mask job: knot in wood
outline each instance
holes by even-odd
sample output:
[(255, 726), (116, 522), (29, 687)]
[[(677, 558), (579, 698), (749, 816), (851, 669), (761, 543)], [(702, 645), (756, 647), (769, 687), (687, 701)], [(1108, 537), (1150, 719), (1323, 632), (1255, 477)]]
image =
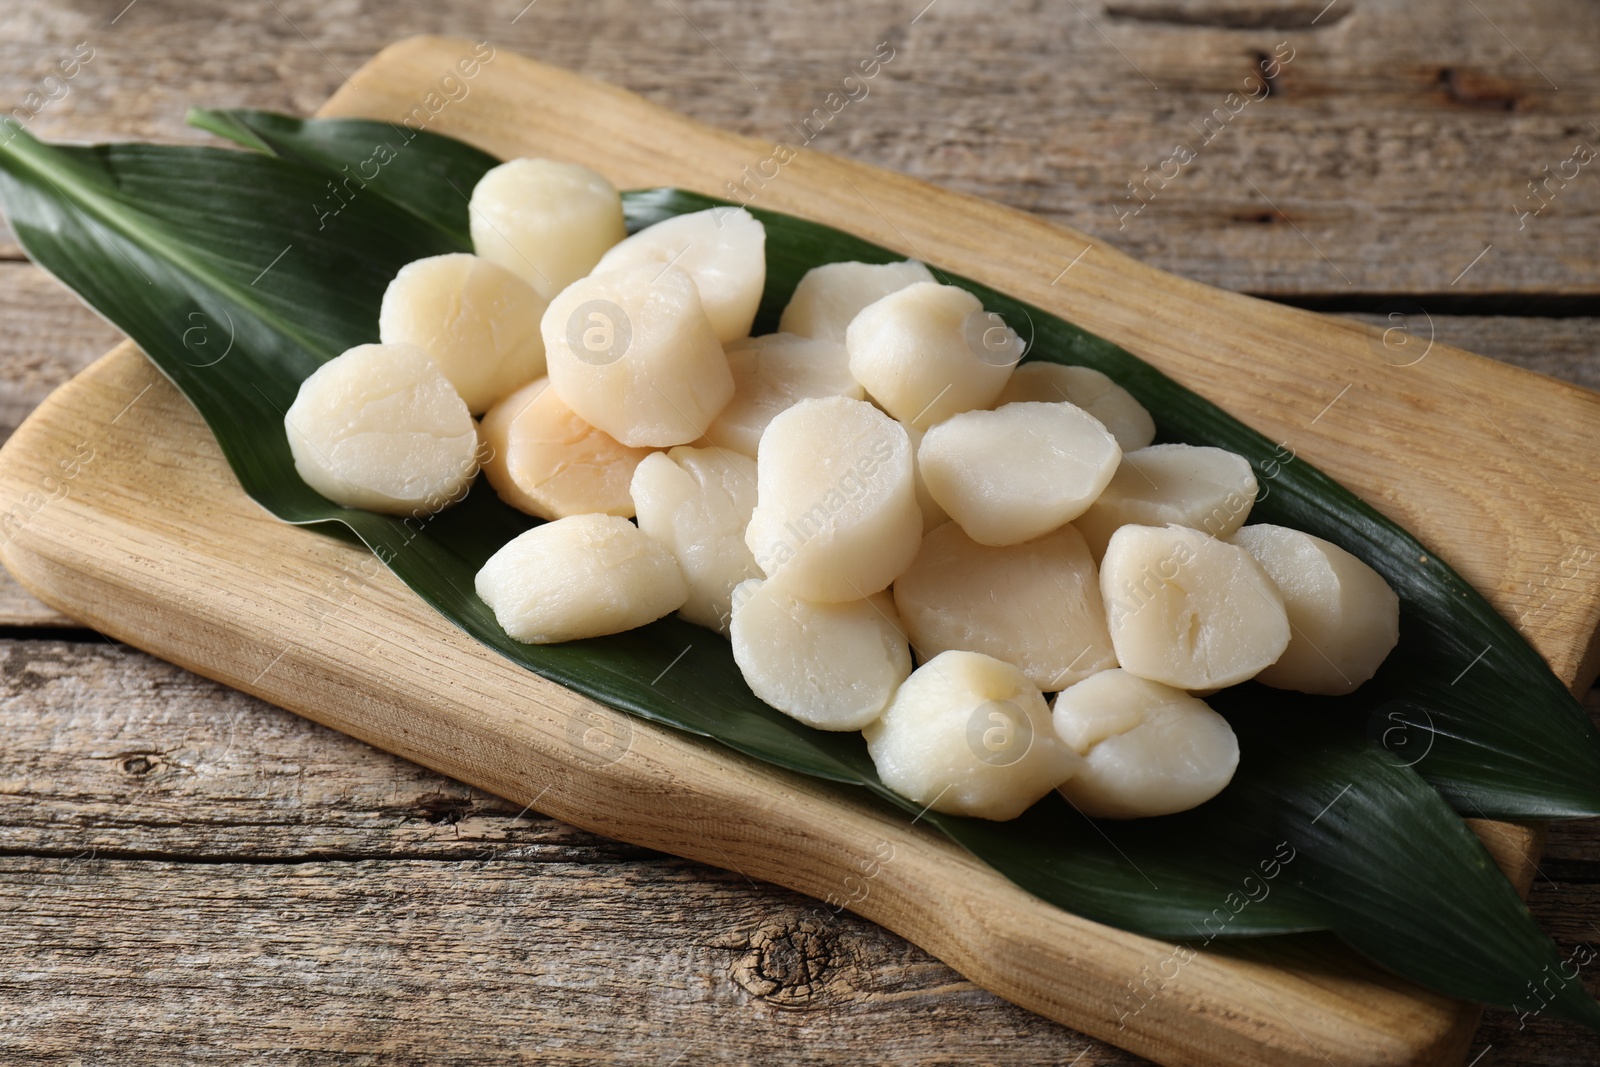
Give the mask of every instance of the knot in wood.
[(474, 804), (470, 797), (453, 796), (441, 793), (431, 793), (418, 798), (415, 804), (415, 811), (429, 823), (455, 825), (470, 813)]
[(734, 965), (733, 978), (743, 988), (758, 999), (784, 1008), (803, 1008), (815, 1006), (824, 998), (827, 986), (835, 977), (841, 961), (835, 937), (815, 924), (803, 921), (765, 924), (750, 937), (746, 954)]
[(134, 753), (124, 757), (121, 762), (121, 769), (130, 776), (141, 777), (147, 775), (156, 768), (157, 762), (149, 754), (141, 753)]

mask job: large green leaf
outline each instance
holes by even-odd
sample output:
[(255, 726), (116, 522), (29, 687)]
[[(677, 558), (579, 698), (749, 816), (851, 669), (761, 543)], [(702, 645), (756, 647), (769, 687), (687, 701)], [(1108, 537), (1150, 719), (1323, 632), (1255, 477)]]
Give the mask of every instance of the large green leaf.
[[(500, 161), (462, 142), (449, 140), (447, 150), (441, 150), (441, 139), (408, 127), (365, 120), (328, 119), (309, 121), (265, 111), (190, 109), (188, 122), (248, 147), (324, 171), (332, 185), (316, 203), (320, 221), (333, 221), (343, 202), (368, 193), (385, 198), (405, 210), (424, 226), (441, 230), (457, 251), (472, 251), (468, 206), (475, 179)], [(408, 154), (408, 148), (421, 135), (423, 151)]]
[[(344, 161), (364, 157), (381, 124), (306, 125), (314, 152), (287, 119), (262, 132), (237, 115), (213, 127), (255, 130), (254, 145), (297, 157), (293, 160), (204, 149), (127, 146), (75, 149), (43, 146), (19, 132), (0, 151), (0, 188), (15, 232), (30, 254), (126, 331), (192, 400), (210, 425), (248, 492), (289, 522), (336, 522), (356, 531), (418, 594), (482, 642), (548, 677), (647, 719), (706, 736), (781, 767), (851, 785), (940, 829), (1018, 883), (1062, 907), (1122, 927), (1166, 936), (1203, 938), (1218, 909), (1230, 909), (1220, 937), (1327, 928), (1398, 973), (1458, 995), (1510, 1004), (1539, 970), (1559, 961), (1474, 837), (1417, 774), (1314, 709), (1292, 714), (1301, 698), (1245, 687), (1233, 696), (1245, 757), (1235, 784), (1214, 801), (1182, 816), (1130, 825), (1092, 824), (1054, 797), (1012, 824), (996, 824), (923, 813), (879, 784), (858, 736), (814, 732), (762, 705), (744, 686), (725, 641), (672, 619), (627, 634), (558, 646), (524, 646), (506, 638), (472, 590), (472, 575), (492, 551), (531, 523), (480, 486), (461, 505), (422, 525), (330, 505), (294, 475), (281, 418), (303, 376), (345, 346), (375, 337), (378, 300), (389, 277), (410, 258), (461, 248), (460, 198), (490, 161), (481, 153), (433, 135), (417, 134), (400, 158), (447, 180), (369, 184), (332, 216), (309, 209)], [(1125, 354), (1031, 308), (1039, 358), (1079, 358), (1081, 346), (1107, 367), (1126, 360), (1124, 379), (1157, 412), (1169, 434), (1199, 440), (1211, 419), (1219, 441), (1251, 442), (1249, 431)], [(833, 259), (891, 259), (890, 252), (802, 220), (762, 212), (768, 230), (769, 284), (761, 320), (768, 325), (805, 268)], [(631, 225), (705, 206), (706, 200), (670, 190), (628, 195)], [(1228, 901), (1285, 846), (1297, 854), (1269, 895), (1233, 914)], [(1595, 1022), (1600, 1014), (1576, 986), (1550, 1009)], [(1524, 717), (1519, 743), (1563, 709), (1540, 703)], [(1407, 616), (1434, 627), (1426, 602), (1407, 598)], [(1471, 934), (1440, 925), (1446, 915), (1471, 916)], [(1401, 536), (1367, 512), (1374, 540)], [(1484, 796), (1544, 795), (1488, 783)], [(993, 307), (1009, 315), (1021, 306), (984, 291)], [(1337, 525), (1338, 501), (1326, 506), (1326, 529)], [(1368, 897), (1386, 902), (1382, 916), (1361, 906)], [(207, 346), (196, 345), (195, 324), (205, 325)], [(1266, 703), (1270, 721), (1244, 704)], [(224, 336), (233, 346), (216, 360)]]

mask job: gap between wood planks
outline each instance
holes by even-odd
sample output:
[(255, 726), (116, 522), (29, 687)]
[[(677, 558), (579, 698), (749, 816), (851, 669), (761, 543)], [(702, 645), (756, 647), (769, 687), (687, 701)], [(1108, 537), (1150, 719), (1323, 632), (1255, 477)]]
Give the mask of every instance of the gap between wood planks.
[[(460, 849), (387, 849), (379, 851), (310, 851), (300, 854), (262, 854), (191, 852), (155, 849), (0, 847), (0, 858), (52, 859), (134, 863), (156, 863), (240, 867), (409, 862), (450, 864), (473, 863), (480, 866), (495, 863), (515, 863), (528, 866), (635, 867), (645, 864), (705, 871), (705, 865), (640, 848), (633, 852), (576, 856), (565, 852), (549, 855), (538, 855), (539, 845), (507, 845), (496, 847), (481, 840), (463, 839)], [(547, 816), (531, 813), (541, 820), (555, 822)]]
[(1416, 293), (1357, 292), (1301, 295), (1245, 293), (1264, 300), (1307, 310), (1333, 314), (1382, 314), (1399, 304), (1411, 304), (1439, 316), (1477, 316), (1563, 319), (1600, 316), (1600, 296), (1588, 294), (1534, 293), (1511, 292), (1469, 293), (1436, 292)]

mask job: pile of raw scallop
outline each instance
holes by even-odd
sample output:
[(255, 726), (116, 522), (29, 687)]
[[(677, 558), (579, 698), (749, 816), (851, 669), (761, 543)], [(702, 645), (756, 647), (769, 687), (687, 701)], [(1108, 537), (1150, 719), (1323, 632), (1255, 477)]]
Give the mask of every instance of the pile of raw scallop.
[(307, 377), (284, 421), (298, 473), (337, 504), (423, 518), (465, 497), (480, 469), (503, 501), (544, 521), (504, 545), (476, 574), (476, 591), (511, 638), (537, 644), (624, 632), (672, 613), (724, 636), (751, 691), (777, 710), (819, 730), (861, 731), (883, 782), (925, 809), (1001, 820), (1015, 817), (1054, 789), (1090, 817), (1137, 819), (1201, 805), (1228, 785), (1240, 757), (1235, 733), (1203, 698), (1247, 679), (1308, 694), (1346, 694), (1371, 677), (1398, 640), (1398, 599), (1380, 575), (1342, 548), (1293, 528), (1245, 523), (1259, 490), (1249, 462), (1221, 448), (1155, 443), (1155, 421), (1128, 392), (1097, 370), (1024, 357), (1024, 339), (966, 289), (944, 283), (922, 263), (830, 263), (803, 276), (772, 335), (750, 336), (766, 280), (765, 229), (749, 212), (728, 206), (671, 218), (627, 236), (619, 192), (596, 172), (570, 163), (522, 158), (488, 171), (470, 196), (473, 254), (442, 255), (407, 264), (385, 291), (377, 343), (354, 347)]

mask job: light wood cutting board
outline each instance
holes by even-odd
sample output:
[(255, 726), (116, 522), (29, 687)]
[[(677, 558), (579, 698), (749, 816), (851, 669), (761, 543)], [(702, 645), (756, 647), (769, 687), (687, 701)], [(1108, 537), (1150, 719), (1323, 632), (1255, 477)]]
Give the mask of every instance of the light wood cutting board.
[[(243, 494), (195, 410), (129, 345), (124, 344), (51, 396), (0, 450), (1, 560), (38, 597), (114, 637), (452, 776), (581, 827), (838, 901), (922, 945), (989, 990), (1074, 1027), (1169, 1065), (1453, 1064), (1463, 1060), (1479, 1011), (1400, 982), (1318, 936), (1240, 944), (1200, 954), (1141, 1011), (1127, 1016), (1130, 986), (1170, 957), (1172, 946), (1078, 919), (1031, 898), (934, 834), (817, 783), (621, 715), (513, 666), (453, 628), (362, 552), (274, 520)], [(1005, 208), (807, 150), (754, 190), (754, 204), (822, 220), (1040, 305), (1130, 349), (1343, 481), (1436, 548), (1525, 632), (1567, 684), (1586, 689), (1600, 666), (1600, 593), (1558, 580), (1563, 561), (1595, 537), (1600, 396), (1434, 343), (1419, 362), (1427, 328), (1412, 320), (1410, 348), (1362, 327), (1212, 289), (1141, 265), (1088, 236)], [(321, 113), (416, 121), (505, 157), (540, 154), (588, 162), (624, 188), (675, 185), (721, 195), (774, 154), (772, 145), (709, 129), (626, 92), (501, 51), (449, 98), (438, 90), (471, 42), (416, 37), (385, 50), (350, 80)], [(1480, 822), (1475, 827), (1523, 892), (1543, 842), (1539, 829)]]

